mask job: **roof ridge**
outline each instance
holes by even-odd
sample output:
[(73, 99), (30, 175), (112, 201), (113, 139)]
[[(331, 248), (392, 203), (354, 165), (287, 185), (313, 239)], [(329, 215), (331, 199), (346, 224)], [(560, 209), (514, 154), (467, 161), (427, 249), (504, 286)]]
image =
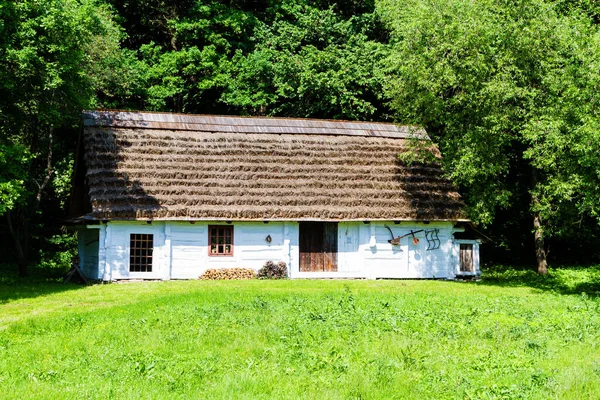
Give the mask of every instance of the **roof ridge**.
[(401, 125), (385, 122), (334, 120), (299, 118), (260, 117), (190, 114), (178, 114), (138, 111), (106, 110), (87, 110), (82, 113), (84, 127), (95, 127), (134, 128), (212, 132), (251, 133), (331, 135), (346, 136), (367, 136), (386, 137), (398, 139), (414, 138), (421, 139), (429, 139), (424, 129), (415, 126)]

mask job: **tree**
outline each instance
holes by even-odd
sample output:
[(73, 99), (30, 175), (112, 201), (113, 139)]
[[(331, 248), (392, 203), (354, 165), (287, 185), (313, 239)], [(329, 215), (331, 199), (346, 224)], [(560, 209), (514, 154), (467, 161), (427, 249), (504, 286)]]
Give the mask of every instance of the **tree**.
[[(385, 55), (387, 35), (374, 9), (373, 1), (366, 0), (324, 1), (313, 2), (288, 0), (280, 2), (236, 0), (227, 2), (186, 0), (174, 2), (152, 2), (145, 0), (111, 1), (128, 36), (124, 43), (129, 50), (136, 53), (137, 61), (131, 63), (134, 79), (130, 79), (138, 100), (137, 108), (178, 112), (364, 119), (379, 119), (389, 117), (382, 95), (382, 78), (378, 68)], [(118, 96), (107, 99), (102, 96), (102, 102), (119, 107)], [(132, 104), (125, 97), (121, 98), (125, 106)]]
[(236, 50), (250, 46), (249, 39), (256, 21), (254, 7), (261, 7), (261, 2), (239, 0), (230, 2), (185, 0), (172, 2), (168, 1), (149, 1), (145, 0), (115, 1), (110, 1), (119, 14), (118, 18), (127, 35), (123, 45), (136, 56), (134, 62), (131, 57), (127, 58), (130, 74), (131, 91), (138, 98), (133, 101), (127, 96), (113, 96), (107, 99), (101, 96), (103, 103), (120, 107), (132, 104), (139, 109), (195, 113), (229, 113), (228, 106), (219, 100), (229, 77), (224, 68)]
[(221, 98), (225, 103), (241, 107), (244, 113), (281, 116), (378, 120), (390, 118), (383, 96), (383, 77), (380, 73), (382, 61), (387, 53), (385, 30), (374, 10), (373, 4), (361, 1), (349, 2), (348, 7), (362, 12), (354, 14), (346, 14), (347, 9), (334, 3), (315, 5), (305, 2), (283, 2), (277, 7), (274, 19), (257, 23), (253, 36), (254, 50), (248, 53), (238, 51), (230, 63), (228, 85)]
[(491, 224), (500, 209), (517, 208), (525, 196), (529, 198), (527, 209), (532, 224), (538, 273), (546, 274), (547, 266), (544, 236), (565, 234), (574, 221), (590, 216), (599, 222), (600, 153), (596, 150), (600, 139), (598, 108), (600, 83), (597, 65), (600, 53), (599, 33), (589, 14), (563, 3), (539, 0), (489, 0), (479, 1), (457, 0), (381, 0), (377, 5), (392, 31), (393, 48), (387, 62), (388, 83), (386, 89), (398, 119), (423, 125), (441, 148), (447, 172), (462, 188), (473, 219), (482, 224)]
[(81, 110), (89, 104), (95, 89), (89, 73), (95, 61), (91, 56), (98, 53), (89, 47), (96, 42), (96, 37), (104, 35), (118, 41), (119, 30), (112, 24), (108, 11), (93, 1), (59, 0), (22, 0), (18, 1), (2, 1), (0, 7), (0, 166), (4, 167), (0, 173), (0, 215), (4, 216), (14, 242), (20, 275), (27, 275), (29, 228), (32, 220), (40, 211), (40, 204), (45, 193), (53, 184), (57, 162), (65, 166), (64, 158), (69, 157), (68, 149), (76, 140), (62, 136), (64, 127), (77, 126)]

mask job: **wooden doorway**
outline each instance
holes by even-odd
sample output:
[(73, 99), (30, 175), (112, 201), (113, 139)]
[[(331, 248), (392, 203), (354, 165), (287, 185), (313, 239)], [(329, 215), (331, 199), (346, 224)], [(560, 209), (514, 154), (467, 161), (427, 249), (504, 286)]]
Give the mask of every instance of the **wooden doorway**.
[(460, 271), (461, 273), (465, 272), (472, 273), (474, 272), (473, 251), (473, 244), (460, 244)]
[(299, 236), (300, 272), (337, 272), (338, 268), (337, 262), (338, 244), (338, 222), (299, 222)]

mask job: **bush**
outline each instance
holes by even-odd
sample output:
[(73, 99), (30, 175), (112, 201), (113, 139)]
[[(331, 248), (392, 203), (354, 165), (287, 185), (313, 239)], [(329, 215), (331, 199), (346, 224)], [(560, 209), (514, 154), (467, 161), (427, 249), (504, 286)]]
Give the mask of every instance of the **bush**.
[(209, 269), (204, 272), (199, 278), (203, 280), (240, 280), (253, 279), (257, 276), (253, 269), (245, 268), (222, 268), (220, 269)]
[(287, 278), (287, 267), (286, 263), (282, 261), (275, 263), (272, 261), (267, 261), (259, 271), (258, 270), (257, 277), (260, 279), (283, 279)]

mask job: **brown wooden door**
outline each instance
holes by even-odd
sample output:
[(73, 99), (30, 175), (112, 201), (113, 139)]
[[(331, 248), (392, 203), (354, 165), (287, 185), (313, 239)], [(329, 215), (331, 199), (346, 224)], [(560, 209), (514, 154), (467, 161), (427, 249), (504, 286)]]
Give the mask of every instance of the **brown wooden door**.
[(337, 254), (338, 250), (337, 235), (337, 230), (338, 226), (337, 222), (299, 222), (300, 271), (305, 272), (337, 272)]

